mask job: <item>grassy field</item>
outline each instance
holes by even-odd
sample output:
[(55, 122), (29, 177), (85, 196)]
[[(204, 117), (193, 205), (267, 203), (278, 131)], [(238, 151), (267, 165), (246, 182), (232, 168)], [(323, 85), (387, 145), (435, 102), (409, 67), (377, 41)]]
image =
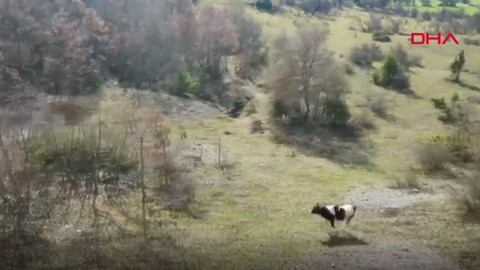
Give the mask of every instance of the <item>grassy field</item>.
[[(368, 132), (359, 143), (366, 146), (346, 153), (350, 157), (359, 156), (357, 151), (365, 151), (360, 159), (368, 159), (372, 166), (362, 166), (363, 160), (350, 159), (350, 164), (341, 164), (319, 156), (309, 155), (296, 148), (273, 142), (271, 134), (250, 134), (251, 117), (258, 117), (267, 123), (269, 108), (269, 93), (253, 83), (248, 83), (248, 88), (254, 95), (258, 113), (250, 117), (244, 116), (236, 119), (214, 116), (203, 119), (171, 123), (175, 134), (182, 130), (186, 131), (190, 140), (216, 149), (220, 138), (224, 153), (233, 164), (232, 168), (223, 174), (215, 168), (215, 162), (206, 165), (200, 170), (208, 183), (200, 186), (192, 211), (200, 213), (197, 219), (184, 216), (171, 216), (187, 234), (178, 234), (190, 258), (200, 257), (202, 269), (266, 269), (276, 265), (276, 269), (293, 269), (293, 264), (302, 269), (311, 269), (300, 263), (328, 249), (320, 243), (326, 233), (332, 231), (326, 223), (309, 213), (315, 202), (331, 203), (343, 200), (359, 204), (360, 212), (348, 230), (372, 243), (407, 241), (413, 244), (432, 248), (456, 262), (471, 267), (480, 266), (480, 242), (472, 236), (480, 234), (480, 225), (464, 223), (456, 217), (460, 210), (447, 202), (427, 202), (402, 209), (402, 213), (393, 218), (380, 217), (370, 218), (368, 213), (362, 213), (362, 203), (345, 195), (360, 188), (378, 189), (390, 186), (394, 183), (393, 175), (404, 172), (415, 163), (414, 147), (418, 141), (448, 131), (437, 119), (438, 111), (431, 106), (430, 98), (448, 97), (457, 92), (463, 100), (474, 95), (480, 97), (480, 93), (443, 81), (449, 74), (449, 64), (460, 50), (464, 49), (467, 56), (466, 68), (470, 71), (463, 75), (464, 81), (472, 85), (480, 85), (480, 47), (448, 44), (441, 46), (410, 46), (406, 36), (393, 36), (393, 42), (404, 45), (410, 53), (422, 56), (424, 68), (414, 68), (411, 73), (412, 86), (419, 98), (413, 98), (377, 87), (370, 81), (371, 73), (358, 69), (349, 79), (352, 91), (346, 99), (354, 114), (364, 106), (367, 94), (385, 95), (396, 121), (375, 118), (377, 129)], [(371, 34), (353, 32), (349, 27), (356, 17), (367, 16), (365, 12), (350, 9), (344, 10), (341, 16), (328, 21), (293, 13), (274, 15), (248, 9), (264, 26), (265, 37), (269, 39), (282, 30), (292, 31), (295, 24), (308, 21), (318, 23), (319, 27), (328, 27), (330, 33), (327, 46), (338, 56), (347, 57), (352, 47), (365, 42), (371, 42)], [(103, 103), (106, 118), (118, 116), (119, 101)], [(409, 19), (405, 31), (424, 29), (424, 25)], [(429, 183), (440, 183), (444, 181), (420, 176), (422, 181)], [(380, 44), (384, 51), (389, 51), (392, 43)], [(143, 113), (150, 113), (147, 107)], [(407, 215), (413, 211), (414, 217)]]
[[(415, 99), (376, 87), (370, 81), (370, 73), (357, 69), (356, 74), (349, 78), (352, 90), (347, 99), (354, 113), (360, 109), (369, 93), (385, 95), (391, 104), (391, 112), (397, 120), (393, 122), (376, 118), (377, 129), (368, 133), (361, 143), (368, 144), (373, 153), (365, 152), (374, 167), (346, 166), (321, 157), (307, 155), (292, 147), (274, 143), (268, 134), (250, 134), (249, 129), (251, 118), (244, 116), (234, 120), (216, 117), (179, 124), (172, 123), (174, 129), (186, 131), (189, 139), (205, 145), (217, 145), (220, 138), (227, 158), (235, 164), (227, 173), (227, 177), (218, 172), (212, 164), (204, 168), (205, 177), (213, 179), (211, 183), (202, 187), (197, 196), (196, 210), (205, 214), (199, 218), (177, 217), (175, 221), (189, 233), (182, 241), (192, 259), (200, 255), (204, 269), (265, 269), (274, 265), (285, 264), (284, 269), (292, 269), (292, 263), (304, 269), (298, 261), (328, 248), (320, 245), (325, 233), (331, 231), (327, 224), (310, 214), (310, 209), (316, 202), (329, 203), (344, 199), (346, 194), (361, 187), (378, 188), (392, 185), (394, 174), (401, 173), (415, 164), (414, 147), (418, 141), (446, 131), (444, 127), (436, 118), (438, 113), (431, 105), (429, 98), (449, 96), (456, 92), (463, 98), (480, 94), (443, 81), (449, 74), (448, 66), (457, 53), (464, 48), (467, 57), (466, 68), (471, 72), (464, 74), (465, 81), (473, 85), (480, 85), (480, 56), (480, 47), (460, 45), (428, 46), (410, 46), (406, 36), (394, 36), (393, 41), (408, 48), (409, 53), (422, 55), (424, 68), (415, 68), (411, 73), (412, 86), (419, 98)], [(437, 202), (420, 204), (422, 214), (413, 218), (414, 228), (407, 217), (369, 219), (362, 213), (352, 224), (350, 231), (363, 237), (372, 243), (386, 238), (393, 242), (403, 240), (434, 248), (453, 260), (471, 267), (480, 265), (479, 258), (470, 259), (479, 247), (472, 236), (480, 234), (480, 226), (473, 224), (464, 224), (455, 217), (459, 210), (450, 204)], [(339, 56), (347, 57), (352, 47), (364, 42), (371, 42), (371, 34), (361, 33), (354, 34), (349, 28), (355, 17), (367, 16), (364, 12), (348, 9), (339, 17), (326, 21), (296, 14), (272, 15), (253, 10), (249, 10), (264, 26), (266, 39), (283, 30), (291, 30), (300, 22), (317, 22), (321, 28), (327, 24), (330, 32), (327, 46)], [(253, 116), (266, 121), (268, 117), (268, 94), (254, 84), (249, 84), (250, 89), (256, 97), (258, 113)], [(406, 31), (423, 29), (424, 25), (409, 20)], [(393, 44), (380, 44), (387, 52)], [(422, 178), (427, 184), (435, 180)], [(228, 130), (232, 135), (223, 135)]]

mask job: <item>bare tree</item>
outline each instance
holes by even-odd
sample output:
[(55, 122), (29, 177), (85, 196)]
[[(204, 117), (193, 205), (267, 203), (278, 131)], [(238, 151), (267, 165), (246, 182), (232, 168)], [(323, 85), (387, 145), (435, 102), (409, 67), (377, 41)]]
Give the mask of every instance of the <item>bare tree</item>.
[(262, 25), (256, 21), (254, 17), (245, 12), (243, 6), (236, 5), (229, 10), (229, 16), (235, 28), (238, 39), (238, 54), (239, 64), (236, 71), (244, 78), (253, 79), (255, 70), (266, 61), (264, 51), (262, 51), (264, 45), (262, 38)]
[(274, 42), (274, 47), (271, 78), (274, 93), (276, 110), (285, 111), (279, 114), (287, 114), (302, 115), (303, 119), (307, 121), (311, 119), (317, 121), (325, 116), (326, 102), (329, 98), (340, 99), (348, 88), (344, 75), (339, 66), (335, 64), (332, 53), (326, 49), (325, 44), (327, 36), (327, 32), (315, 25), (307, 25), (309, 24), (298, 27), (293, 38), (289, 38), (284, 34), (278, 37)]
[[(304, 106), (304, 115), (307, 120), (310, 115), (311, 107), (310, 103), (312, 95), (312, 90), (317, 82), (319, 75), (320, 68), (324, 62), (329, 60), (329, 56), (323, 48), (327, 33), (312, 25), (305, 25), (298, 28), (295, 36), (290, 43), (284, 39), (285, 44), (289, 44), (289, 48), (282, 48), (289, 50), (291, 59), (284, 59), (283, 64), (291, 64), (292, 68), (288, 71), (296, 70), (294, 76), (296, 83), (303, 98)], [(288, 52), (284, 51), (285, 55)]]
[(226, 56), (233, 55), (237, 48), (237, 37), (235, 32), (235, 28), (227, 16), (225, 10), (211, 6), (206, 6), (199, 12), (198, 22), (200, 30), (198, 44), (199, 44), (198, 57), (198, 61), (200, 68), (202, 68), (207, 75), (214, 79), (221, 77), (222, 73), (222, 69), (221, 67), (222, 61)]

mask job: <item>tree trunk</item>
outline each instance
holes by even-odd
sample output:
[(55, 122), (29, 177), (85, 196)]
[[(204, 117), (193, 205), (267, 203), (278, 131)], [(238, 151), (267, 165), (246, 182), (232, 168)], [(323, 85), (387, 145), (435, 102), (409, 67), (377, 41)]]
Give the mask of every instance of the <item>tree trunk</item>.
[(307, 87), (304, 87), (304, 100), (306, 108), (304, 117), (306, 121), (307, 119), (308, 121), (310, 114), (310, 108), (309, 91), (308, 92)]

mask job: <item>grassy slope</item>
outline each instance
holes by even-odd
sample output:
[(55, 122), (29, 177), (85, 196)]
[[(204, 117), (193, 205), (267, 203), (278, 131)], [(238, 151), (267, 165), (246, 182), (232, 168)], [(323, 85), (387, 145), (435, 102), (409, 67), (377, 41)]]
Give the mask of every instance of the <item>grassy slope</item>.
[[(448, 65), (461, 48), (466, 49), (467, 69), (480, 71), (480, 58), (472, 56), (480, 54), (480, 47), (470, 47), (447, 45), (442, 47), (433, 46), (427, 47), (418, 46), (409, 48), (413, 53), (422, 55), (425, 69), (414, 69), (411, 75), (414, 90), (420, 95), (421, 99), (413, 99), (375, 87), (369, 80), (369, 75), (360, 70), (351, 78), (352, 92), (348, 97), (348, 103), (354, 110), (363, 103), (366, 92), (384, 92), (393, 103), (392, 112), (397, 118), (397, 122), (388, 122), (377, 118), (378, 129), (369, 133), (366, 138), (374, 142), (376, 153), (372, 158), (378, 169), (369, 171), (361, 168), (346, 168), (323, 158), (307, 156), (299, 153), (293, 158), (291, 148), (273, 143), (267, 135), (250, 135), (249, 130), (249, 118), (234, 119), (214, 118), (183, 124), (182, 129), (186, 130), (190, 138), (208, 144), (216, 144), (220, 137), (229, 157), (238, 164), (229, 172), (231, 180), (202, 188), (197, 197), (199, 208), (208, 212), (202, 219), (177, 218), (177, 222), (189, 232), (183, 243), (194, 254), (208, 256), (209, 260), (203, 262), (204, 267), (222, 261), (222, 269), (241, 269), (265, 266), (273, 262), (283, 262), (323, 248), (318, 241), (329, 228), (308, 213), (316, 201), (325, 203), (337, 200), (346, 192), (355, 188), (368, 185), (384, 186), (393, 183), (390, 174), (401, 171), (413, 163), (413, 142), (446, 130), (436, 119), (437, 113), (430, 103), (428, 98), (446, 96), (458, 92), (462, 98), (480, 94), (444, 82), (443, 77), (448, 75)], [(352, 223), (351, 230), (374, 237), (374, 230), (378, 235), (395, 233), (395, 239), (414, 240), (437, 247), (458, 259), (459, 251), (466, 249), (464, 243), (475, 233), (480, 233), (478, 226), (468, 225), (461, 227), (451, 227), (460, 224), (456, 219), (439, 218), (441, 212), (456, 213), (454, 208), (436, 205), (426, 205), (424, 215), (417, 220), (417, 229), (388, 220), (371, 221), (359, 219)], [(328, 41), (328, 47), (337, 53), (346, 56), (352, 47), (362, 42), (370, 42), (371, 35), (360, 33), (356, 39), (348, 28), (351, 23), (351, 16), (366, 15), (357, 11), (347, 10), (341, 18), (328, 22), (331, 35)], [(318, 19), (299, 17), (293, 14), (278, 15), (274, 16), (250, 10), (264, 25), (267, 38), (283, 29), (292, 30), (295, 22), (308, 21), (321, 23)], [(266, 120), (268, 111), (266, 99), (260, 99), (259, 117)], [(465, 79), (472, 84), (480, 84), (479, 77), (466, 74)], [(395, 37), (394, 41), (408, 46), (407, 37)], [(434, 226), (430, 229), (427, 217), (434, 218)], [(205, 172), (218, 173), (209, 166)], [(234, 134), (228, 136), (222, 134), (227, 130)], [(391, 44), (381, 44), (386, 50)], [(411, 27), (416, 24), (410, 20)], [(252, 84), (252, 91), (257, 91)]]
[[(235, 267), (261, 266), (273, 261), (282, 261), (322, 248), (317, 241), (327, 227), (319, 225), (319, 221), (308, 213), (314, 201), (330, 202), (341, 197), (345, 192), (353, 188), (366, 185), (391, 185), (390, 173), (401, 171), (413, 162), (413, 143), (418, 140), (446, 130), (436, 119), (437, 113), (430, 104), (429, 98), (447, 96), (457, 92), (463, 97), (480, 94), (444, 82), (442, 78), (448, 75), (448, 65), (461, 48), (466, 50), (468, 69), (480, 70), (480, 59), (471, 57), (480, 52), (479, 47), (450, 46), (410, 47), (411, 52), (422, 55), (426, 69), (415, 69), (412, 73), (412, 84), (421, 99), (413, 99), (391, 92), (384, 93), (394, 102), (393, 113), (398, 119), (394, 124), (378, 119), (379, 129), (367, 135), (375, 142), (376, 154), (373, 158), (379, 170), (371, 172), (360, 169), (346, 169), (328, 160), (299, 154), (295, 157), (290, 157), (292, 149), (274, 144), (266, 135), (249, 135), (248, 119), (230, 120), (209, 119), (202, 122), (183, 125), (192, 138), (202, 140), (206, 143), (215, 143), (220, 136), (230, 155), (238, 164), (233, 170), (233, 180), (223, 185), (203, 189), (198, 198), (201, 206), (209, 212), (202, 220), (179, 219), (191, 235), (183, 243), (200, 253), (214, 257), (210, 262), (230, 260)], [(377, 231), (387, 233), (395, 232), (399, 239), (419, 240), (424, 243), (439, 247), (456, 256), (472, 233), (479, 232), (478, 227), (471, 225), (453, 230), (451, 226), (458, 225), (456, 220), (435, 220), (434, 229), (427, 229), (429, 225), (425, 216), (419, 223), (418, 231), (388, 220), (375, 223), (353, 224), (352, 230), (363, 233)], [(351, 22), (350, 15), (359, 15), (357, 11), (348, 10), (341, 18), (329, 23), (331, 35), (327, 46), (338, 54), (347, 55), (351, 47), (362, 42), (370, 41), (370, 35), (359, 33), (356, 40), (348, 27)], [(268, 37), (281, 29), (293, 29), (294, 22), (318, 20), (292, 15), (274, 16), (251, 10), (264, 25)], [(347, 100), (352, 107), (361, 104), (367, 91), (386, 92), (372, 85), (365, 73), (361, 71), (351, 79), (352, 91)], [(437, 218), (441, 210), (455, 213), (456, 209), (436, 205), (426, 206), (426, 216)], [(407, 37), (395, 37), (394, 41), (408, 46)], [(260, 117), (267, 118), (266, 104), (261, 104)], [(478, 76), (465, 76), (473, 84), (479, 84)], [(222, 135), (225, 129), (234, 133), (229, 136)], [(385, 50), (391, 45), (384, 44)]]

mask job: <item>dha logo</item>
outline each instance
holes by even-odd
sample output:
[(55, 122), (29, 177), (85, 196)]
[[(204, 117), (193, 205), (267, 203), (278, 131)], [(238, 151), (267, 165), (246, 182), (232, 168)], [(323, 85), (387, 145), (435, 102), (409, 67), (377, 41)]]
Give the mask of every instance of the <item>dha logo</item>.
[(448, 41), (452, 39), (454, 43), (458, 45), (459, 43), (455, 36), (454, 37), (453, 33), (448, 33), (446, 37), (444, 38), (442, 42), (442, 38), (441, 33), (437, 33), (437, 35), (436, 36), (432, 36), (431, 37), (429, 33), (422, 33), (420, 32), (416, 33), (411, 33), (410, 42), (410, 44), (415, 45), (430, 44), (430, 41), (432, 41), (436, 40), (438, 45), (442, 45), (446, 43)]

